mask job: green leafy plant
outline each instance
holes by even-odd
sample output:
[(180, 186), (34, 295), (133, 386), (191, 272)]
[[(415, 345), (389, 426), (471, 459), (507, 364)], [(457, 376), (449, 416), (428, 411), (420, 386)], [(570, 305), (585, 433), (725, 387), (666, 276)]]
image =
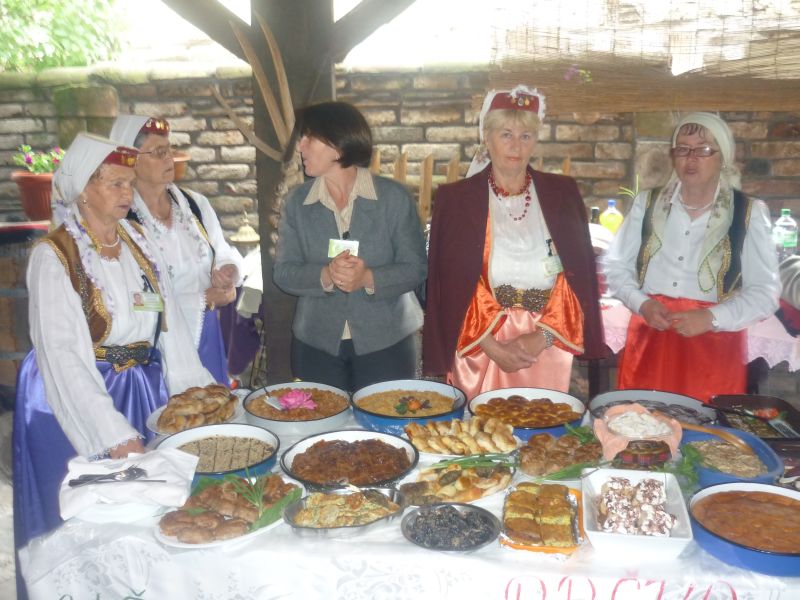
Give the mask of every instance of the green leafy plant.
[(4, 23), (0, 31), (0, 70), (11, 71), (35, 70), (63, 66), (84, 66), (112, 58), (119, 49), (113, 0), (3, 0), (0, 4), (0, 22)]
[(20, 145), (19, 152), (12, 157), (14, 164), (25, 168), (32, 173), (51, 173), (57, 168), (64, 155), (64, 150), (57, 146), (52, 148), (48, 151), (36, 152), (28, 145)]

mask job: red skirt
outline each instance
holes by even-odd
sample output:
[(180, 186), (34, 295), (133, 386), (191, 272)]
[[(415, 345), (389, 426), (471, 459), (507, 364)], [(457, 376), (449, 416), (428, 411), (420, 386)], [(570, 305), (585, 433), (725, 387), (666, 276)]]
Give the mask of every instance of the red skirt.
[[(650, 327), (640, 315), (633, 314), (628, 327), (625, 349), (619, 362), (618, 389), (642, 389), (672, 392), (692, 397), (708, 403), (712, 396), (723, 394), (741, 394), (746, 392), (747, 373), (746, 358), (746, 330), (731, 332), (708, 332), (694, 337), (686, 338), (672, 330), (660, 331)], [(656, 295), (652, 297), (661, 302), (672, 312), (682, 311), (713, 306), (710, 302)]]

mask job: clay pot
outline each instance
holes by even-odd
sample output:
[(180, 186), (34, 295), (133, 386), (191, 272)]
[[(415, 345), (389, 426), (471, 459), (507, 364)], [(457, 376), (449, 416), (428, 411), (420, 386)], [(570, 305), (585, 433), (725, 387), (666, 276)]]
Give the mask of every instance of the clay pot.
[(11, 176), (12, 180), (16, 182), (20, 193), (21, 205), (27, 217), (32, 221), (51, 220), (51, 207), (52, 173), (32, 173), (25, 171), (14, 171)]
[(187, 162), (189, 161), (191, 157), (187, 152), (178, 151), (173, 154), (174, 168), (174, 181), (179, 181), (183, 179), (185, 175)]

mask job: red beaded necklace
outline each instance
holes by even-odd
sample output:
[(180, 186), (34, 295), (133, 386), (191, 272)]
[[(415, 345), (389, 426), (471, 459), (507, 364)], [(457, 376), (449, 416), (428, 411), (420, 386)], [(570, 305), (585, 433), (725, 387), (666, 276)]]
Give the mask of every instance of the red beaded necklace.
[(512, 195), (518, 196), (525, 192), (525, 198), (524, 209), (521, 215), (515, 216), (507, 209), (509, 216), (515, 221), (522, 221), (527, 215), (532, 199), (530, 189), (532, 178), (530, 172), (527, 172), (524, 186), (518, 193), (513, 194), (497, 186), (492, 172), (490, 169), (489, 176), (489, 184), (492, 191), (499, 199), (506, 198)]

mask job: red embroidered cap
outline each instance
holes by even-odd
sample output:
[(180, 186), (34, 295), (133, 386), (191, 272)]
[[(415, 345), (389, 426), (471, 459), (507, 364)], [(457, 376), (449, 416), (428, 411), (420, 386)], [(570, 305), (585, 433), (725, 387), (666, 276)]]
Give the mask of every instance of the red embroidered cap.
[(124, 146), (119, 146), (104, 158), (103, 164), (110, 164), (133, 168), (136, 164), (138, 155), (138, 151), (137, 149)]
[(509, 109), (530, 111), (538, 114), (539, 110), (539, 96), (525, 92), (519, 91), (515, 94), (508, 92), (502, 92), (495, 94), (489, 107), (489, 111), (500, 109), (500, 110)]
[(170, 126), (167, 120), (162, 118), (152, 117), (147, 119), (147, 120), (139, 131), (157, 135), (168, 136), (170, 131)]

